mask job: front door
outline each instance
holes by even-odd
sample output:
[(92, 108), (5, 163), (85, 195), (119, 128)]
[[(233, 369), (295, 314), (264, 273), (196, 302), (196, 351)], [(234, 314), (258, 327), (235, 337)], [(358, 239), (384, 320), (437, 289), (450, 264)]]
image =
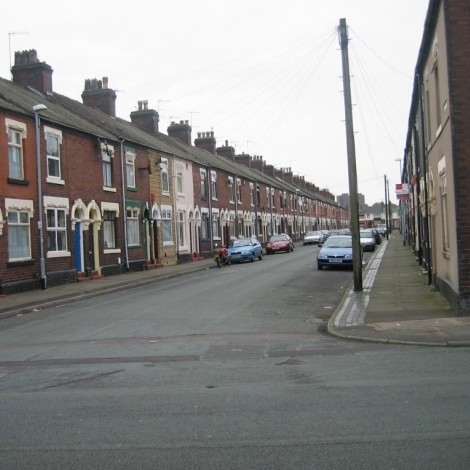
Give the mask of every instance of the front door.
[(77, 272), (84, 272), (84, 260), (83, 239), (83, 235), (82, 226), (81, 222), (76, 222), (75, 226), (74, 241), (75, 265)]

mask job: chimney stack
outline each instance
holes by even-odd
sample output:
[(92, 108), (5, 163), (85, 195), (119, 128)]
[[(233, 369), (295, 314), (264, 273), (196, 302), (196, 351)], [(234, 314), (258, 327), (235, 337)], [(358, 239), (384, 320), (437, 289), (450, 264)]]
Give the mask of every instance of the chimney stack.
[(203, 150), (205, 150), (212, 154), (216, 155), (216, 140), (214, 136), (214, 130), (209, 132), (202, 132), (198, 133), (198, 138), (194, 140), (195, 146)]
[(178, 122), (180, 123), (172, 122), (171, 124), (167, 129), (168, 136), (175, 138), (181, 141), (186, 145), (191, 146), (191, 135), (192, 129), (190, 125), (188, 120)]
[(231, 146), (228, 145), (228, 141), (226, 140), (225, 142), (225, 146), (221, 147), (218, 147), (216, 150), (218, 155), (228, 159), (228, 160), (235, 161), (235, 148)]
[(31, 87), (40, 92), (45, 94), (52, 93), (52, 76), (53, 70), (48, 64), (39, 61), (36, 50), (33, 49), (20, 52), (15, 52), (15, 63), (11, 70), (13, 82), (27, 87)]
[(159, 130), (159, 115), (157, 111), (152, 109), (148, 109), (148, 100), (138, 101), (138, 111), (132, 111), (130, 115), (132, 124), (139, 128), (152, 134), (158, 134)]
[(116, 100), (116, 94), (114, 90), (108, 88), (108, 78), (104, 76), (102, 80), (92, 79), (85, 79), (85, 88), (81, 96), (84, 104), (91, 107), (98, 109), (112, 117), (116, 117), (116, 108), (115, 104)]

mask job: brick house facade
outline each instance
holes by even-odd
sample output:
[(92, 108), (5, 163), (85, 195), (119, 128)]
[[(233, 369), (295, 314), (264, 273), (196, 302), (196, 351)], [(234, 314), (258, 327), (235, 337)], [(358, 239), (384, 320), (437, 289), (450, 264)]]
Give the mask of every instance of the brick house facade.
[(402, 174), (402, 182), (408, 185), (410, 196), (403, 204), (405, 211), (405, 226), (408, 240), (427, 275), (429, 284), (433, 283), (446, 295), (458, 315), (470, 315), (470, 243), (468, 191), (470, 179), (470, 134), (467, 129), (470, 116), (469, 96), (470, 48), (470, 4), (465, 0), (430, 0), (416, 70)]
[[(272, 233), (287, 232), (299, 238), (306, 230), (335, 227), (337, 223), (348, 223), (336, 215), (342, 210), (334, 201), (333, 195), (322, 193), (302, 179), (294, 180), (292, 173), (280, 172), (257, 157), (235, 155), (235, 151), (227, 146), (218, 148), (213, 131), (199, 134), (192, 145), (191, 129), (187, 121), (171, 124), (167, 135), (160, 133), (158, 113), (143, 100), (127, 121), (116, 117), (116, 92), (108, 87), (108, 79), (86, 79), (81, 103), (53, 91), (52, 68), (39, 60), (35, 50), (15, 54), (15, 65), (12, 69), (13, 82), (0, 78), (0, 108), (4, 116), (0, 121), (0, 168), (7, 177), (0, 181), (0, 294), (6, 294), (134, 270), (156, 268), (209, 256), (216, 244), (229, 243), (233, 237), (254, 236), (264, 243)], [(38, 225), (38, 214), (45, 216), (42, 227), (46, 285), (42, 286), (40, 231)], [(320, 206), (329, 209), (328, 220), (322, 220), (317, 213)], [(36, 118), (40, 124), (39, 148), (36, 144)], [(38, 180), (38, 155), (42, 172)]]

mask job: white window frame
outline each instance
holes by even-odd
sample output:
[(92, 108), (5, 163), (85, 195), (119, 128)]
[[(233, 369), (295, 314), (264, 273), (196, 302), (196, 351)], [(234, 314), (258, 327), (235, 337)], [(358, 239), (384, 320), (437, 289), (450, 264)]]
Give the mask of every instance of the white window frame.
[[(30, 260), (32, 258), (31, 251), (31, 226), (30, 222), (32, 215), (32, 201), (27, 201), (30, 203), (30, 207), (26, 207), (22, 204), (19, 205), (22, 207), (7, 208), (8, 234), (8, 258), (9, 262)], [(25, 242), (21, 245), (21, 249), (24, 250), (23, 256), (12, 256), (13, 247), (9, 244), (12, 242), (13, 234), (15, 234), (15, 239), (17, 240), (23, 238)], [(14, 213), (17, 217), (14, 222), (10, 217)]]
[(163, 245), (165, 246), (174, 245), (173, 238), (173, 232), (172, 215), (173, 211), (171, 206), (165, 206), (163, 205), (161, 209), (161, 221), (162, 227)]
[(206, 240), (210, 238), (210, 231), (209, 233), (210, 227), (210, 220), (208, 211), (203, 210), (201, 213), (201, 238)]
[(205, 170), (200, 169), (200, 195), (201, 199), (205, 200), (208, 196), (207, 191), (208, 193), (207, 179), (207, 175), (206, 170)]
[(237, 178), (236, 181), (236, 195), (238, 203), (240, 203), (242, 202), (241, 195), (241, 188), (242, 184), (241, 179)]
[(184, 170), (183, 165), (179, 163), (179, 164), (176, 165), (176, 190), (178, 194), (184, 194), (184, 179), (183, 174), (184, 176)]
[[(104, 209), (102, 218), (103, 234), (103, 244), (104, 250), (115, 250), (117, 247), (116, 226), (116, 222), (117, 216), (115, 211), (105, 210)], [(110, 215), (108, 218), (108, 214)]]
[[(61, 176), (61, 148), (63, 139), (62, 135), (62, 131), (46, 126), (44, 126), (44, 131), (46, 143), (47, 167), (47, 177), (46, 181), (49, 183), (58, 184), (65, 184), (65, 183)], [(55, 139), (57, 143), (57, 155), (53, 155), (50, 151), (50, 147), (49, 143), (51, 139)], [(57, 167), (57, 174), (50, 174), (50, 165), (52, 164)]]
[(114, 148), (106, 144), (102, 144), (101, 148), (101, 152), (103, 172), (103, 189), (108, 190), (115, 190), (114, 184), (113, 173), (113, 166)]
[(217, 174), (215, 171), (211, 171), (211, 199), (213, 200), (217, 200)]
[[(25, 123), (24, 123), (6, 118), (5, 121), (8, 146), (8, 178), (19, 180), (24, 180), (24, 160), (23, 143), (27, 136), (27, 128)], [(13, 175), (11, 174), (12, 166), (12, 158), (14, 158), (15, 153), (18, 160), (19, 171)], [(12, 133), (16, 136), (19, 136), (19, 142), (13, 142), (10, 138), (10, 133)]]
[(231, 203), (235, 203), (235, 193), (234, 189), (235, 189), (234, 185), (234, 181), (233, 177), (229, 176), (228, 175), (228, 180), (229, 198), (229, 202)]
[(126, 210), (126, 215), (127, 237), (127, 244), (129, 247), (134, 246), (140, 246), (140, 209), (133, 207), (128, 207)]
[[(46, 221), (47, 243), (47, 249), (48, 257), (50, 256), (67, 253), (67, 209), (64, 207), (46, 207)], [(51, 214), (53, 214), (53, 219), (49, 218)]]
[(168, 159), (164, 158), (161, 158), (160, 169), (161, 167), (161, 180), (162, 194), (167, 195), (171, 194), (170, 193), (169, 177), (168, 168)]
[(136, 188), (135, 169), (135, 162), (136, 156), (135, 152), (134, 152), (130, 150), (126, 150), (125, 152), (126, 172), (126, 177), (127, 187), (130, 188)]
[(178, 245), (181, 249), (181, 247), (185, 246), (185, 212), (182, 210), (178, 210), (177, 217), (178, 239)]
[(220, 219), (219, 214), (217, 211), (213, 211), (212, 214), (212, 226), (211, 224), (212, 236), (213, 240), (219, 240), (221, 239), (220, 228)]

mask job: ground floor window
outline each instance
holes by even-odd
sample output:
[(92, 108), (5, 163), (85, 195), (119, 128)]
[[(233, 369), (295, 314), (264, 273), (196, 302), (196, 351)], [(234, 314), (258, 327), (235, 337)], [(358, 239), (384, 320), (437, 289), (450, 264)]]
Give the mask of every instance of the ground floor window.
[(66, 218), (66, 209), (62, 208), (49, 208), (46, 213), (47, 219), (47, 248), (49, 252), (58, 252), (67, 250)]
[(104, 245), (104, 249), (112, 249), (116, 248), (116, 212), (112, 211), (103, 211), (103, 227)]
[(9, 261), (16, 260), (31, 259), (30, 227), (30, 214), (26, 211), (8, 211), (8, 241)]
[(126, 213), (127, 217), (127, 236), (128, 246), (135, 246), (140, 245), (139, 219), (139, 210), (134, 208), (135, 209), (127, 209)]
[(209, 237), (209, 220), (208, 215), (207, 213), (203, 213), (201, 219), (201, 235), (203, 239), (208, 239)]
[(184, 227), (185, 219), (185, 215), (183, 211), (178, 211), (178, 246), (181, 247), (185, 245), (185, 234)]
[(170, 210), (162, 210), (162, 218), (161, 222), (162, 224), (163, 242), (168, 244), (172, 242), (173, 241), (172, 236), (172, 227), (171, 220), (172, 214)]

